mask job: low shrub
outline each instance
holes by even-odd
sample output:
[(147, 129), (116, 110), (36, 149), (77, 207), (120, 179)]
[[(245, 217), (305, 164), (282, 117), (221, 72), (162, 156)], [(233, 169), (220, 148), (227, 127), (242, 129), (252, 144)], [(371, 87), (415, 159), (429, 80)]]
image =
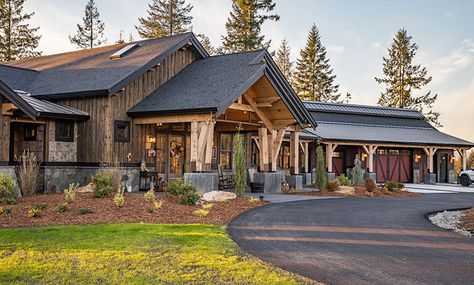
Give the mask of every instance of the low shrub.
[(39, 166), (36, 155), (28, 150), (26, 150), (20, 155), (16, 156), (16, 158), (20, 163), (17, 167), (17, 171), (19, 184), (21, 192), (23, 196), (30, 196), (35, 194), (39, 184), (40, 180), (40, 171)]
[(260, 200), (256, 198), (251, 198), (248, 200), (250, 204), (256, 204), (260, 202)]
[(93, 212), (93, 210), (89, 208), (81, 208), (80, 207), (79, 212), (81, 215), (92, 214)]
[(143, 195), (145, 196), (143, 196), (146, 201), (150, 203), (155, 201), (156, 199), (156, 197), (154, 189), (152, 189), (154, 188), (150, 189)]
[(161, 209), (162, 205), (163, 207), (164, 201), (165, 200), (160, 199), (160, 201), (156, 201), (155, 200), (154, 205), (156, 209)]
[(325, 187), (328, 192), (333, 192), (337, 191), (340, 185), (339, 186), (339, 181), (335, 179), (326, 183), (326, 187)]
[(64, 190), (65, 201), (68, 202), (72, 202), (74, 199), (75, 201), (76, 192), (79, 186), (79, 184), (77, 183), (72, 183), (70, 184), (69, 184), (68, 188)]
[(32, 207), (34, 208), (32, 208), (27, 212), (27, 216), (30, 218), (34, 218), (41, 217), (42, 213), (42, 210), (38, 208)]
[(397, 189), (401, 189), (405, 188), (405, 185), (403, 183), (399, 182), (397, 184), (396, 182), (396, 187)]
[(0, 172), (0, 203), (4, 203), (11, 204), (15, 203), (17, 190), (15, 182), (13, 178), (9, 175), (5, 173)]
[(69, 208), (69, 206), (67, 202), (65, 202), (60, 204), (54, 209), (58, 212), (66, 212)]
[(212, 204), (208, 204), (202, 205), (202, 209), (209, 210), (213, 208), (214, 204), (210, 203)]
[(346, 174), (342, 174), (336, 178), (341, 186), (350, 186), (350, 179), (346, 176), (344, 175)]
[(107, 197), (113, 192), (113, 187), (109, 176), (101, 172), (98, 173), (92, 177), (92, 185), (93, 193), (94, 197), (98, 198), (102, 198)]
[(6, 211), (4, 207), (0, 207), (0, 215), (6, 214)]
[(178, 201), (180, 204), (184, 204), (193, 205), (197, 203), (200, 198), (195, 187), (193, 185), (189, 184), (184, 184), (181, 180), (177, 179), (173, 183), (169, 184), (167, 188), (166, 189), (167, 193), (168, 193), (174, 196), (178, 197)]
[(154, 209), (150, 207), (147, 207), (147, 210), (146, 210), (148, 214), (152, 214), (154, 211)]
[(38, 202), (34, 204), (34, 208), (41, 210), (43, 210), (47, 208), (48, 204), (43, 202)]
[(373, 179), (370, 178), (366, 180), (365, 185), (366, 191), (370, 193), (374, 192), (376, 188), (376, 185)]
[(208, 216), (209, 212), (208, 210), (203, 209), (200, 209), (196, 210), (192, 213), (195, 215), (203, 218), (204, 217)]
[(117, 192), (114, 197), (114, 202), (117, 207), (123, 207), (124, 203), (125, 203), (125, 199), (124, 194), (125, 188), (121, 185), (120, 185), (117, 191)]
[(389, 191), (392, 192), (396, 191), (396, 189), (397, 183), (396, 183), (392, 181), (387, 181), (385, 182), (385, 186), (384, 188)]

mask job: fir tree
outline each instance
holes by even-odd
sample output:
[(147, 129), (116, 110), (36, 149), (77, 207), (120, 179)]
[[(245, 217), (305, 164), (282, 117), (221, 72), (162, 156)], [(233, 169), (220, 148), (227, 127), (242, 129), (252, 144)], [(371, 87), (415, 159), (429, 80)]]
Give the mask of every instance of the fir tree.
[(191, 30), (192, 17), (190, 13), (193, 8), (192, 4), (186, 4), (186, 0), (153, 0), (152, 4), (148, 4), (148, 14), (147, 18), (139, 18), (140, 26), (135, 26), (139, 34), (143, 38), (158, 38), (166, 36), (184, 33)]
[(235, 189), (238, 196), (242, 197), (245, 193), (247, 182), (245, 162), (245, 151), (244, 140), (243, 136), (240, 132), (240, 125), (239, 127), (238, 133), (235, 135), (233, 145), (235, 164)]
[(406, 29), (402, 29), (397, 32), (390, 48), (388, 50), (388, 57), (383, 57), (383, 70), (384, 78), (374, 78), (380, 84), (384, 84), (386, 87), (385, 91), (381, 93), (378, 104), (384, 106), (398, 108), (410, 108), (415, 109), (423, 113), (429, 121), (439, 126), (439, 113), (432, 110), (433, 105), (437, 98), (437, 94), (431, 96), (431, 91), (421, 96), (415, 96), (414, 92), (421, 89), (431, 81), (432, 77), (427, 75), (427, 69), (413, 63), (414, 58), (418, 49), (418, 45), (411, 42), (412, 37), (408, 35)]
[(214, 55), (218, 54), (218, 53), (217, 49), (213, 46), (210, 40), (207, 36), (203, 34), (200, 34), (196, 36), (199, 38), (202, 45), (208, 53), (210, 56)]
[(275, 14), (268, 14), (274, 10), (276, 4), (271, 0), (233, 0), (232, 6), (232, 10), (226, 24), (227, 35), (222, 38), (223, 42), (222, 51), (228, 53), (246, 51), (251, 51), (263, 48), (269, 49), (271, 41), (265, 42), (265, 36), (261, 34), (261, 27), (264, 22), (268, 20), (279, 21), (279, 16)]
[(27, 22), (35, 13), (23, 13), (23, 7), (25, 0), (0, 0), (0, 61), (8, 61), (33, 57), (41, 55), (41, 52), (35, 51), (38, 46), (41, 36), (37, 34), (39, 27), (31, 28)]
[(318, 189), (323, 190), (326, 184), (326, 183), (325, 160), (323, 152), (323, 147), (319, 144), (316, 149), (316, 176), (315, 181), (318, 188)]
[(293, 69), (293, 62), (291, 62), (290, 57), (290, 52), (291, 54), (290, 48), (286, 39), (284, 39), (281, 43), (279, 49), (276, 54), (276, 58), (275, 61), (278, 66), (285, 77), (290, 81), (292, 77)]
[(85, 11), (85, 15), (82, 20), (83, 20), (83, 25), (77, 24), (77, 32), (75, 36), (69, 36), (70, 41), (78, 47), (82, 49), (93, 48), (100, 45), (105, 43), (107, 41), (103, 37), (104, 33), (105, 25), (100, 19), (100, 15), (94, 0), (90, 0), (86, 6)]
[(299, 96), (304, 100), (331, 102), (336, 102), (339, 98), (341, 94), (337, 94), (339, 85), (334, 84), (335, 77), (337, 76), (332, 74), (333, 70), (330, 66), (325, 47), (322, 45), (318, 29), (314, 23), (309, 34), (305, 48), (301, 50), (300, 57), (297, 61), (296, 71), (294, 77), (294, 87)]

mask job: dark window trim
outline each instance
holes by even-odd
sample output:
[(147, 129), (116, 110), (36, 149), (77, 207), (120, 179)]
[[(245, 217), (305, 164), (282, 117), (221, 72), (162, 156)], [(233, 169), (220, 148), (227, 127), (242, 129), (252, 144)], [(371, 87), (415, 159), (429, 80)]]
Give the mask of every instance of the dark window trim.
[[(130, 129), (131, 125), (130, 121), (116, 120), (114, 122), (114, 142), (118, 142), (129, 143), (130, 141)], [(117, 129), (120, 127), (125, 127), (126, 129), (126, 137), (124, 138), (118, 137)]]
[[(55, 141), (64, 142), (74, 142), (75, 130), (75, 122), (71, 120), (55, 120)], [(72, 135), (71, 133), (69, 137), (60, 137), (59, 132), (58, 124), (69, 124), (72, 128)]]

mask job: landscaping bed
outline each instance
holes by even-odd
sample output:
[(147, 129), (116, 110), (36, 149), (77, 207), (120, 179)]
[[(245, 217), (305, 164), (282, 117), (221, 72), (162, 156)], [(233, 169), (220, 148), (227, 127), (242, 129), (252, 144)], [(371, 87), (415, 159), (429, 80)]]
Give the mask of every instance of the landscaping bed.
[[(242, 198), (220, 202), (206, 203), (212, 205), (207, 216), (203, 217), (194, 214), (196, 210), (202, 209), (201, 205), (187, 205), (179, 204), (177, 198), (169, 194), (162, 193), (155, 198), (157, 202), (164, 201), (159, 209), (155, 207), (154, 203), (145, 201), (143, 193), (124, 193), (125, 201), (123, 207), (117, 207), (113, 200), (113, 196), (102, 198), (94, 198), (92, 193), (77, 193), (74, 201), (68, 203), (68, 209), (64, 212), (58, 212), (56, 207), (64, 202), (64, 194), (46, 194), (18, 198), (15, 204), (0, 204), (0, 208), (6, 209), (11, 208), (11, 213), (4, 213), (0, 215), (0, 227), (24, 227), (54, 225), (72, 225), (114, 223), (134, 223), (138, 222), (172, 224), (191, 224), (198, 223), (224, 225), (241, 213), (264, 204), (264, 202)], [(39, 204), (46, 206), (38, 217), (28, 217), (28, 212)], [(81, 210), (88, 209), (92, 213), (80, 214)]]
[(106, 225), (60, 226), (0, 230), (0, 284), (273, 284), (312, 284), (309, 280), (269, 265), (255, 258), (243, 254), (233, 242), (229, 239), (223, 226), (203, 225), (113, 224)]
[[(294, 193), (289, 194), (305, 195), (324, 196), (349, 197), (354, 197), (377, 198), (404, 197), (418, 196), (421, 194), (401, 190), (395, 191), (389, 191), (381, 187), (376, 187), (372, 192), (368, 192), (365, 187), (361, 186), (351, 186), (355, 191), (344, 191), (344, 187), (340, 190), (333, 191), (329, 191), (325, 189), (321, 191), (317, 190)], [(317, 189), (317, 187), (313, 185), (309, 185), (304, 188), (313, 188)]]
[(474, 222), (474, 212), (473, 208), (468, 210), (460, 210), (446, 211), (435, 213), (429, 216), (429, 220), (434, 224), (440, 227), (454, 232), (462, 235), (472, 237), (474, 232), (473, 230)]
[(463, 215), (460, 220), (460, 225), (465, 229), (469, 231), (474, 234), (474, 208), (473, 208), (463, 211)]

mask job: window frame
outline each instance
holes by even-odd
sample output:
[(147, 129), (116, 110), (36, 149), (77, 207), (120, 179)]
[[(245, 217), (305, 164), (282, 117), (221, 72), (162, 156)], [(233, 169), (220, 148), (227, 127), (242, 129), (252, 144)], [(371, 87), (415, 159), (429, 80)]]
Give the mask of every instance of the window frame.
[[(26, 124), (24, 125), (23, 136), (23, 140), (26, 141), (37, 141), (38, 131), (38, 126), (34, 124)], [(30, 136), (27, 134), (29, 134), (28, 130), (33, 130), (34, 128), (34, 136)]]
[[(56, 120), (55, 123), (55, 141), (64, 142), (74, 142), (75, 138), (75, 122), (71, 120)], [(70, 133), (68, 137), (61, 137), (59, 133), (59, 125), (61, 125), (62, 124), (67, 124), (72, 132), (73, 133)]]
[[(130, 143), (130, 129), (131, 125), (130, 121), (119, 120), (115, 120), (114, 123), (114, 142)], [(125, 133), (126, 137), (123, 138), (118, 136), (118, 134), (117, 130), (122, 127), (126, 128), (125, 129)]]

